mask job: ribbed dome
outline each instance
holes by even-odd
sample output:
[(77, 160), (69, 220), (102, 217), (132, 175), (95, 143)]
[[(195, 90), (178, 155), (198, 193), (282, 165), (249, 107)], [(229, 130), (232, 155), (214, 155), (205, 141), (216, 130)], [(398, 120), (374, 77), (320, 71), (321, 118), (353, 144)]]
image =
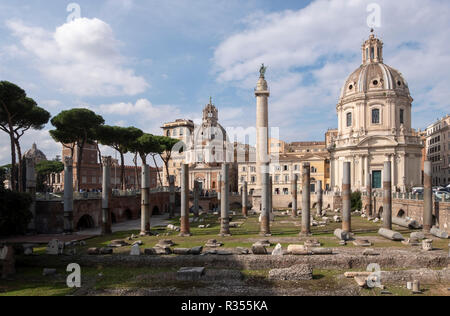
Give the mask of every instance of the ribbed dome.
[(350, 75), (341, 91), (341, 98), (347, 97), (347, 96), (360, 93), (366, 93), (371, 91), (388, 90), (394, 90), (409, 94), (408, 84), (400, 72), (382, 63), (370, 63), (362, 65)]
[(48, 160), (47, 159), (45, 155), (42, 151), (38, 149), (36, 144), (35, 143), (31, 146), (33, 147), (24, 153), (26, 154), (22, 155), (26, 158), (28, 158), (35, 159), (33, 160), (37, 163), (44, 160)]

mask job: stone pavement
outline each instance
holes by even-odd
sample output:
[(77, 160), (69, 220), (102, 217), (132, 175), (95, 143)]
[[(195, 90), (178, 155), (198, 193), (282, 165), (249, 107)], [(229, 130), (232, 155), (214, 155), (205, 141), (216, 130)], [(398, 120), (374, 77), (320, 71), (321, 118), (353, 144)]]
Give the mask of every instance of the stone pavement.
[[(112, 231), (113, 233), (117, 232), (126, 231), (136, 230), (140, 230), (141, 224), (141, 219), (133, 220), (124, 222), (118, 223), (112, 225)], [(169, 214), (165, 214), (161, 215), (155, 215), (151, 217), (151, 227), (160, 226), (167, 226), (169, 223), (168, 218), (169, 220)], [(90, 235), (88, 236), (99, 236), (101, 233), (101, 228), (100, 227), (96, 228), (88, 229), (74, 233), (77, 235), (82, 236)]]
[[(52, 239), (57, 239), (62, 242), (77, 241), (85, 240), (91, 238), (101, 235), (101, 229), (99, 226), (98, 228), (88, 229), (78, 232), (76, 232), (72, 235), (55, 234), (23, 236), (16, 236), (0, 239), (0, 244), (7, 243), (15, 243), (48, 244)], [(113, 233), (122, 231), (139, 230), (140, 228), (140, 219), (134, 220), (118, 223), (112, 225), (112, 229)], [(163, 215), (158, 215), (152, 216), (151, 221), (151, 226), (153, 227), (162, 225), (166, 227), (169, 223), (169, 217), (167, 213)]]

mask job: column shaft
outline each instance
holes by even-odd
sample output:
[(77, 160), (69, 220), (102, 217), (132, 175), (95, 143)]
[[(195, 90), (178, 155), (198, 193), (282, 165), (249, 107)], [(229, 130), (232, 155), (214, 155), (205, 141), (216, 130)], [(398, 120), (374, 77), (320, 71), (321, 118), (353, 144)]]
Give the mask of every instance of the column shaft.
[(392, 193), (391, 170), (391, 162), (387, 160), (384, 164), (383, 181), (383, 227), (387, 229), (392, 230)]
[(221, 198), (221, 225), (220, 236), (229, 236), (231, 235), (229, 227), (229, 164), (223, 162), (222, 167), (222, 175)]
[(301, 235), (306, 236), (311, 234), (310, 226), (311, 222), (310, 215), (310, 192), (311, 188), (310, 183), (310, 174), (311, 168), (309, 163), (304, 163), (302, 170), (302, 228)]
[(198, 181), (194, 181), (193, 201), (193, 209), (194, 215), (195, 217), (199, 217), (199, 202), (200, 188), (200, 184)]
[(175, 178), (172, 174), (172, 176), (169, 176), (169, 217), (170, 219), (174, 218), (175, 214)]
[(351, 232), (351, 162), (344, 162), (343, 167), (342, 190), (342, 198), (343, 210), (342, 208), (343, 215), (342, 230), (346, 232)]
[(143, 164), (141, 174), (141, 235), (148, 235), (150, 232), (150, 200), (149, 202), (150, 196), (150, 177), (149, 173), (150, 173), (149, 167), (147, 164)]
[(65, 157), (64, 164), (65, 162), (64, 177), (64, 233), (71, 233), (74, 231), (73, 214), (73, 161), (71, 157)]
[(292, 192), (291, 191), (292, 197), (292, 215), (293, 217), (297, 217), (298, 215), (298, 176), (296, 173), (293, 177), (291, 184), (291, 188)]
[(102, 162), (103, 171), (102, 178), (102, 235), (110, 234), (112, 233), (111, 224), (111, 220), (110, 209), (109, 205), (111, 192), (110, 177), (111, 157), (103, 157)]
[(181, 216), (180, 221), (181, 223), (180, 236), (184, 237), (187, 236), (191, 236), (190, 232), (189, 213), (189, 166), (183, 163), (181, 171)]
[(244, 217), (247, 217), (248, 215), (248, 185), (247, 181), (245, 181), (242, 188), (242, 212)]
[(318, 216), (322, 216), (323, 206), (323, 196), (322, 181), (320, 180), (317, 181), (317, 186), (316, 190), (317, 194), (317, 214)]
[(423, 220), (423, 230), (425, 233), (429, 233), (432, 226), (433, 199), (432, 188), (432, 166), (430, 161), (425, 161), (424, 166), (424, 197)]
[(262, 208), (261, 213), (261, 221), (260, 234), (263, 236), (267, 236), (271, 234), (270, 231), (270, 200), (269, 195), (270, 195), (269, 191), (270, 187), (270, 178), (269, 173), (265, 172), (264, 171), (261, 175), (262, 183), (261, 204)]

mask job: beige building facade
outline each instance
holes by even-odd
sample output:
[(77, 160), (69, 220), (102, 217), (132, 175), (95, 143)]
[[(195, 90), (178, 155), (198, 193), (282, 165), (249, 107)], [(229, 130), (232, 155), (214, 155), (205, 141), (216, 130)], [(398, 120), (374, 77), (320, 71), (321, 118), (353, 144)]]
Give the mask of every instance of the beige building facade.
[(400, 72), (383, 63), (383, 42), (372, 34), (362, 47), (362, 65), (348, 77), (342, 89), (340, 99), (336, 107), (338, 118), (338, 132), (336, 137), (331, 137), (329, 148), (331, 155), (331, 185), (334, 190), (340, 191), (343, 174), (343, 162), (351, 162), (351, 176), (352, 190), (365, 190), (372, 173), (372, 187), (380, 190), (383, 180), (383, 165), (385, 161), (392, 161), (392, 176), (393, 190), (405, 192), (421, 184), (421, 161), (423, 145), (420, 138), (411, 127), (411, 111), (413, 99), (410, 94), (407, 82)]
[[(271, 157), (271, 161), (269, 171), (273, 181), (273, 195), (288, 195), (292, 194), (291, 182), (296, 174), (298, 177), (298, 190), (301, 191), (301, 172), (303, 163), (309, 163), (311, 166), (311, 188), (312, 192), (316, 191), (318, 181), (322, 181), (322, 190), (329, 190), (331, 187), (330, 174), (330, 155), (327, 149), (325, 142), (296, 142), (288, 143), (277, 139), (269, 138), (269, 148)], [(257, 169), (255, 161), (251, 159), (247, 161), (239, 163), (239, 188), (243, 188), (244, 182), (248, 182), (248, 189), (251, 195), (258, 190), (257, 175)]]
[(431, 161), (432, 165), (432, 184), (435, 186), (446, 186), (450, 184), (450, 115), (446, 116), (426, 128), (426, 154), (427, 160)]

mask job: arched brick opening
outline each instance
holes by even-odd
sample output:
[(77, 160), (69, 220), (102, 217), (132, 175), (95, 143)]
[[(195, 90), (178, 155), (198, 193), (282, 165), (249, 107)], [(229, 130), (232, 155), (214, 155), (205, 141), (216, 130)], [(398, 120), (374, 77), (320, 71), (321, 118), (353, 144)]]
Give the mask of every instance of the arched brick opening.
[(383, 215), (383, 207), (380, 207), (378, 211), (377, 217), (381, 219)]
[(152, 215), (160, 215), (160, 211), (158, 207), (159, 206), (154, 206), (152, 211)]
[(93, 219), (90, 215), (86, 214), (87, 215), (83, 215), (79, 220), (76, 227), (79, 231), (81, 230), (93, 228), (95, 227), (95, 223)]
[(126, 209), (124, 213), (126, 219), (128, 220), (132, 220), (133, 218), (132, 213), (130, 209)]
[(288, 208), (292, 208), (292, 203), (291, 201), (288, 205)]
[(404, 210), (401, 209), (397, 214), (397, 217), (400, 218), (404, 219), (406, 216), (406, 212), (405, 214)]
[(115, 213), (113, 212), (111, 212), (111, 223), (113, 224), (117, 223), (117, 219)]
[(230, 205), (230, 209), (231, 209), (233, 210), (242, 208), (242, 204), (238, 202), (235, 202)]

